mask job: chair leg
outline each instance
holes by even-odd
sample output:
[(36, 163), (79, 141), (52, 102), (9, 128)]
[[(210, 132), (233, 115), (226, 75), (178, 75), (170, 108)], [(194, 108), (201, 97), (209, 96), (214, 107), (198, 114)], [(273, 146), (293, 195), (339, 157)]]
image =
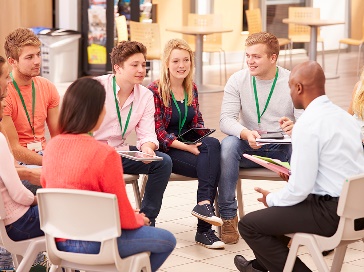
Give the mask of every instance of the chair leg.
[(292, 48), (293, 50), (292, 45), (294, 44), (290, 43), (289, 47), (290, 61), (290, 70), (292, 70)]
[(338, 73), (339, 60), (340, 52), (340, 47), (341, 43), (339, 41), (338, 54), (336, 68), (336, 76)]
[(141, 201), (142, 201), (139, 188), (138, 181), (139, 180), (134, 180), (132, 184), (135, 198), (136, 202), (136, 207), (137, 209), (141, 209)]
[(144, 174), (142, 175), (140, 175), (141, 183), (142, 185), (140, 191), (140, 195), (142, 199), (145, 193), (145, 189), (148, 178), (148, 176)]
[(238, 205), (239, 219), (243, 218), (245, 214), (244, 209), (243, 194), (241, 185), (241, 181), (240, 177), (237, 181), (237, 188), (236, 186), (237, 194), (237, 199)]
[(322, 67), (324, 72), (325, 70), (325, 60), (324, 53), (325, 51), (324, 46), (324, 42), (322, 42)]
[(336, 248), (335, 253), (332, 264), (330, 272), (340, 272), (342, 267), (346, 251), (347, 247), (346, 243), (345, 245), (341, 245)]
[(219, 66), (220, 70), (219, 68), (220, 74), (219, 73), (220, 76), (220, 85), (222, 85), (222, 70), (221, 65), (222, 67), (221, 52), (222, 51), (220, 48), (219, 55), (219, 62), (220, 68)]
[(153, 60), (150, 60), (150, 68), (151, 78), (151, 82), (153, 82)]
[(359, 54), (357, 68), (357, 75), (360, 76), (360, 65), (361, 55), (361, 51), (363, 44), (362, 42), (359, 46)]
[(227, 80), (227, 74), (226, 59), (226, 55), (225, 50), (222, 50), (224, 57), (224, 66), (225, 72), (224, 70), (225, 74), (225, 78), (224, 85), (226, 84)]
[(298, 250), (299, 246), (299, 242), (298, 244), (292, 237), (292, 242), (290, 247), (288, 256), (287, 257), (283, 272), (291, 272), (293, 269), (294, 264), (296, 260)]

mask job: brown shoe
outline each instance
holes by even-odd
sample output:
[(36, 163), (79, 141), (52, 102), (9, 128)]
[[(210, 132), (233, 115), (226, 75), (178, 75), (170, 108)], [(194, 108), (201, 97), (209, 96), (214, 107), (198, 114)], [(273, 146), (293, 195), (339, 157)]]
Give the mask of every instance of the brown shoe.
[(236, 215), (234, 218), (229, 220), (224, 220), (223, 218), (223, 223), (221, 233), (221, 240), (226, 244), (236, 244), (239, 240), (240, 237), (237, 229), (238, 221), (238, 219)]

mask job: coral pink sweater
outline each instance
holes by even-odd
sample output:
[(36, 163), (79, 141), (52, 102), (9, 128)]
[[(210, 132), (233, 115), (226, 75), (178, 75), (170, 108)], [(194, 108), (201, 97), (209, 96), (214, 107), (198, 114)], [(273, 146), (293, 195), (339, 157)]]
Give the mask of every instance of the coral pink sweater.
[(43, 165), (41, 179), (41, 183), (44, 188), (65, 188), (86, 190), (110, 193), (117, 195), (122, 230), (123, 229), (135, 229), (144, 225), (143, 219), (141, 215), (135, 213), (126, 194), (121, 158), (113, 148), (103, 143), (98, 142), (92, 137), (85, 135), (61, 134), (51, 139), (46, 148), (43, 158)]
[(8, 225), (16, 221), (24, 215), (28, 210), (30, 206), (34, 201), (34, 196), (21, 182), (14, 166), (14, 159), (9, 149), (7, 141), (4, 135), (0, 132), (0, 191), (3, 200), (6, 213), (4, 223)]

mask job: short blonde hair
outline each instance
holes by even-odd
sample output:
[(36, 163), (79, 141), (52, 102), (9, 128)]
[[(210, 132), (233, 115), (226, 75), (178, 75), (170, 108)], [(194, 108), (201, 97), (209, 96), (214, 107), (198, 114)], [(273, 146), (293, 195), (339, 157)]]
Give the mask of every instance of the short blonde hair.
[(257, 44), (262, 44), (266, 45), (267, 49), (267, 52), (266, 52), (269, 57), (273, 55), (274, 54), (278, 57), (280, 49), (279, 43), (277, 37), (270, 33), (266, 32), (257, 32), (259, 33), (254, 33), (248, 36), (245, 42), (245, 47), (251, 46)]
[(34, 33), (33, 31), (27, 28), (18, 28), (12, 32), (5, 38), (5, 42), (4, 46), (5, 52), (7, 58), (12, 58), (18, 61), (21, 53), (21, 50), (26, 46), (33, 46), (40, 47), (41, 43), (39, 39)]
[(188, 95), (188, 105), (192, 105), (193, 96), (192, 92), (193, 86), (193, 78), (194, 56), (193, 51), (186, 41), (182, 39), (171, 39), (166, 43), (163, 54), (159, 85), (158, 89), (163, 101), (163, 103), (167, 108), (170, 104), (170, 88), (171, 90), (170, 75), (168, 65), (170, 58), (171, 52), (175, 49), (184, 50), (188, 52), (190, 57), (191, 64), (191, 68), (189, 73), (185, 79), (184, 78), (183, 84), (184, 88)]

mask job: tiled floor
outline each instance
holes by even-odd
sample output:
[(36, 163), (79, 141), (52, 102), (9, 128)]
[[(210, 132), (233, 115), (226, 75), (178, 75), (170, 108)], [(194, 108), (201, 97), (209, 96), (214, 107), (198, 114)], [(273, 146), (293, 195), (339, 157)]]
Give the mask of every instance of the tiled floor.
[[(171, 231), (177, 237), (177, 247), (159, 271), (168, 272), (188, 272), (207, 271), (212, 272), (237, 271), (232, 260), (236, 254), (243, 254), (248, 260), (254, 257), (252, 252), (242, 239), (235, 245), (228, 245), (222, 250), (211, 250), (195, 244), (194, 239), (196, 229), (197, 219), (190, 213), (196, 202), (197, 181), (174, 181), (169, 183), (165, 193), (161, 212), (157, 220), (157, 226)], [(327, 93), (331, 100), (346, 110), (350, 102), (352, 89), (357, 79), (355, 62), (356, 55), (352, 53), (342, 55), (339, 72), (341, 78), (327, 81), (326, 85)], [(223, 92), (217, 93), (205, 93), (199, 95), (200, 107), (207, 127), (218, 128), (221, 101)], [(277, 190), (283, 186), (284, 182), (242, 180), (242, 185), (244, 194), (245, 212), (250, 212), (264, 207), (256, 200), (259, 195), (253, 191), (253, 187), (258, 186), (272, 191)], [(358, 242), (350, 245), (346, 255), (342, 271), (349, 272), (364, 271), (364, 243)], [(204, 84), (219, 84), (219, 65), (206, 66), (204, 68)], [(312, 270), (317, 271), (310, 256), (305, 248), (301, 247), (299, 253), (301, 258)], [(335, 72), (336, 54), (326, 54), (326, 71)], [(228, 65), (228, 76), (241, 68), (241, 63)], [(213, 135), (221, 140), (225, 135), (217, 130)], [(132, 204), (134, 200), (131, 186), (127, 187)], [(332, 263), (333, 253), (325, 258), (328, 264)], [(306, 59), (300, 57), (294, 59), (294, 64)], [(145, 85), (149, 83), (146, 77)]]

